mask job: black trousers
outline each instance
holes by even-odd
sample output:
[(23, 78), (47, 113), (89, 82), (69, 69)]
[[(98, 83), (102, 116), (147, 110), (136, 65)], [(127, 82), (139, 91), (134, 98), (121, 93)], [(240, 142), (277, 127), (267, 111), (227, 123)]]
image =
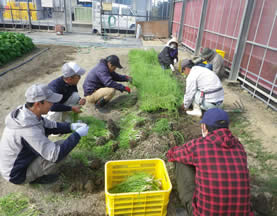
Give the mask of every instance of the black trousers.
[(195, 169), (194, 167), (189, 165), (185, 165), (181, 163), (176, 163), (176, 173), (177, 189), (180, 200), (187, 212), (188, 216), (193, 216), (193, 214), (192, 201), (195, 188)]

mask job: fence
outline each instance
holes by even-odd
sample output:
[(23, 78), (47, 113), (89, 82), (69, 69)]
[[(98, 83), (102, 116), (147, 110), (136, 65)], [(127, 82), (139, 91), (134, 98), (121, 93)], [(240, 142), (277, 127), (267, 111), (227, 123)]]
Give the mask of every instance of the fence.
[(63, 1), (59, 0), (60, 1), (53, 1), (56, 3), (51, 7), (41, 7), (37, 8), (36, 4), (32, 3), (22, 2), (9, 1), (5, 4), (0, 2), (0, 27), (4, 28), (35, 29), (42, 29), (53, 30), (56, 24), (65, 25), (65, 17), (64, 6)]
[(180, 42), (189, 49), (197, 54), (205, 47), (223, 50), (225, 51), (225, 65), (229, 74), (229, 80), (241, 80), (241, 86), (247, 90), (253, 97), (257, 97), (264, 102), (270, 107), (277, 111), (277, 65), (276, 61), (277, 57), (277, 24), (276, 20), (277, 14), (277, 7), (276, 0), (238, 0), (234, 1), (224, 0), (187, 0), (175, 1), (171, 3), (174, 10), (171, 20), (172, 24), (172, 35), (176, 36)]

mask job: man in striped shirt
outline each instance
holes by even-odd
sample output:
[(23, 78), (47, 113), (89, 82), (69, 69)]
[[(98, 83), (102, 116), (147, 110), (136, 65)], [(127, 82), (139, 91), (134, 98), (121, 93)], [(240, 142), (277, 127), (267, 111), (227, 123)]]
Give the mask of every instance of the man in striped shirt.
[(176, 162), (176, 174), (177, 188), (180, 199), (186, 210), (189, 216), (253, 216), (250, 205), (250, 197), (249, 174), (247, 166), (247, 155), (242, 145), (237, 138), (233, 136), (231, 132), (228, 128), (229, 120), (227, 113), (221, 109), (217, 108), (213, 108), (206, 111), (201, 122), (202, 138), (194, 139), (183, 145), (174, 147), (168, 151), (167, 156), (169, 162)]

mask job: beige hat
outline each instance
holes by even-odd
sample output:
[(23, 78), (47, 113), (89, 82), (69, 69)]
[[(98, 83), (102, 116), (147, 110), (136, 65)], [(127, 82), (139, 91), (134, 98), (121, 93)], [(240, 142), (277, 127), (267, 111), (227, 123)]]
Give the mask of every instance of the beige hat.
[(28, 88), (25, 94), (26, 100), (26, 102), (33, 103), (45, 100), (51, 103), (55, 103), (59, 102), (62, 98), (63, 96), (60, 94), (55, 93), (45, 84), (35, 84)]

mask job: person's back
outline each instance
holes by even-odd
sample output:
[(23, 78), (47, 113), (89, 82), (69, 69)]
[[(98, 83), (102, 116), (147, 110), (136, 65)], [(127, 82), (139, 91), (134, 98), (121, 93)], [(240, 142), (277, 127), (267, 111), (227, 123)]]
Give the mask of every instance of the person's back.
[(189, 216), (213, 216), (217, 215), (224, 216), (253, 216), (250, 201), (250, 185), (249, 172), (247, 166), (247, 155), (242, 145), (236, 137), (234, 137), (229, 129), (229, 119), (228, 115), (224, 110), (217, 108), (212, 108), (205, 112), (200, 125), (202, 133), (202, 137), (190, 141), (181, 146), (177, 146), (172, 148), (168, 151), (167, 156), (169, 162), (176, 162), (176, 176), (177, 188), (180, 200)]
[(216, 130), (209, 134), (204, 138), (200, 138), (192, 142), (193, 153), (195, 157), (193, 157), (193, 163), (196, 168), (196, 177), (195, 175), (196, 188), (194, 196), (195, 200), (193, 203), (194, 211), (195, 216), (219, 215), (230, 216), (248, 216), (250, 211), (249, 180), (249, 175), (247, 165), (247, 158), (245, 150), (237, 138), (234, 137), (229, 129), (225, 128)]
[(87, 75), (83, 84), (84, 94), (85, 96), (89, 95), (97, 89), (105, 86), (101, 84), (101, 81), (98, 76), (98, 72), (108, 73), (108, 69), (104, 62), (101, 60), (96, 66), (89, 71)]
[(224, 64), (224, 60), (219, 54), (215, 52), (214, 55), (210, 61), (207, 62), (212, 65), (212, 69), (217, 75), (221, 80), (223, 79), (225, 71)]

